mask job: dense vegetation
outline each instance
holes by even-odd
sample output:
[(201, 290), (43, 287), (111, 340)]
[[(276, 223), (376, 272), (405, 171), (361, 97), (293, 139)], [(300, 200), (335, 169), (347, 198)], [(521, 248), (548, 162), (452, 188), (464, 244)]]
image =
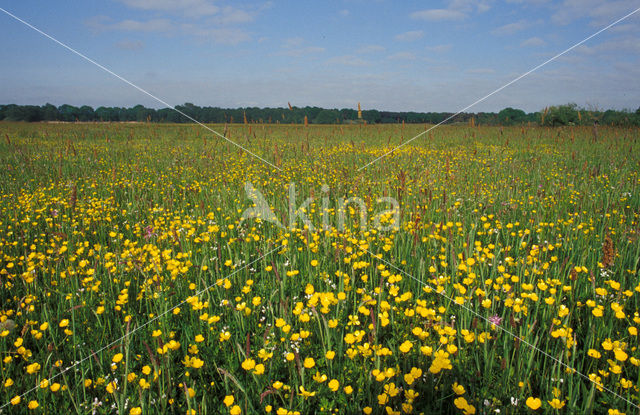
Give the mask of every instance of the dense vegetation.
[[(207, 123), (289, 123), (301, 124), (306, 122), (316, 124), (356, 123), (362, 120), (370, 124), (376, 123), (422, 123), (437, 124), (451, 117), (454, 113), (442, 112), (396, 112), (372, 110), (362, 110), (362, 119), (358, 120), (358, 111), (354, 109), (325, 109), (317, 107), (265, 108), (250, 107), (246, 108), (227, 109), (215, 107), (202, 107), (187, 103), (176, 108), (200, 122)], [(108, 107), (99, 107), (95, 109), (89, 106), (76, 107), (69, 105), (56, 106), (48, 104), (42, 106), (9, 104), (0, 106), (0, 120), (37, 122), (38, 121), (72, 121), (155, 122), (184, 123), (192, 121), (171, 109), (154, 109), (138, 105), (130, 108)], [(446, 122), (451, 123), (472, 123), (478, 125), (506, 125), (536, 124), (549, 125), (591, 125), (596, 121), (601, 124), (621, 126), (640, 125), (640, 107), (636, 112), (609, 110), (605, 111), (580, 109), (574, 104), (549, 107), (540, 112), (526, 113), (520, 109), (506, 108), (497, 113), (492, 112), (462, 113)]]
[[(637, 128), (590, 127), (498, 127), (442, 126), (363, 170), (357, 169), (425, 128), (421, 125), (227, 125), (227, 135), (275, 165), (266, 164), (193, 124), (22, 123), (2, 122), (0, 126), (0, 406), (2, 413), (177, 414), (393, 414), (586, 413), (603, 414), (638, 413), (640, 378), (638, 330), (640, 326), (640, 137)], [(242, 214), (252, 208), (256, 190), (284, 226)], [(309, 223), (289, 217), (291, 196), (297, 213)], [(396, 199), (399, 207), (390, 211), (384, 197)]]

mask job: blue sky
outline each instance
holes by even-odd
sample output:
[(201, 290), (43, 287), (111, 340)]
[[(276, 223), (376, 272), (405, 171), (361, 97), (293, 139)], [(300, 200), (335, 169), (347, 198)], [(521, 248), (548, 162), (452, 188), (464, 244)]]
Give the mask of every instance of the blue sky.
[[(0, 0), (0, 6), (100, 63), (171, 104), (191, 103), (221, 107), (308, 105), (335, 108), (355, 108), (360, 101), (364, 109), (428, 111), (457, 111), (628, 13), (640, 7), (640, 0), (607, 1), (587, 0), (520, 0), (498, 1), (486, 0), (404, 1), (362, 0), (320, 1), (129, 0), (44, 2)], [(640, 107), (640, 12), (468, 111), (496, 111), (509, 106), (535, 111), (548, 105), (572, 102), (590, 108), (634, 109)], [(0, 103), (128, 106), (141, 104), (158, 108), (162, 105), (0, 12), (0, 35), (4, 41), (0, 53)]]

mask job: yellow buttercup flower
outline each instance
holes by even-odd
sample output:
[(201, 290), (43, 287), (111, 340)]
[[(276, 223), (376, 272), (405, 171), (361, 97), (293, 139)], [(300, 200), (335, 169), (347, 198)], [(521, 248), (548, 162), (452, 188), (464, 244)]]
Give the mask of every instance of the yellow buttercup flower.
[(538, 398), (530, 397), (526, 399), (526, 404), (530, 409), (535, 410), (539, 409), (541, 405), (541, 400)]
[(235, 400), (234, 396), (230, 395), (226, 395), (223, 401), (224, 405), (228, 407), (232, 405), (235, 401)]
[(561, 401), (557, 398), (555, 398), (550, 401), (547, 401), (552, 408), (556, 409), (560, 409), (564, 407), (566, 403), (565, 401)]
[(399, 350), (403, 353), (408, 353), (411, 349), (413, 346), (412, 342), (408, 341), (403, 342), (399, 347)]
[(465, 392), (465, 388), (461, 385), (460, 385), (456, 382), (454, 382), (454, 384), (452, 386), (453, 391), (458, 395), (463, 395)]
[(329, 381), (328, 386), (329, 387), (331, 391), (335, 392), (339, 389), (340, 383), (335, 379), (333, 379)]
[(244, 370), (248, 371), (253, 369), (256, 365), (256, 361), (250, 358), (248, 358), (244, 360), (241, 365)]

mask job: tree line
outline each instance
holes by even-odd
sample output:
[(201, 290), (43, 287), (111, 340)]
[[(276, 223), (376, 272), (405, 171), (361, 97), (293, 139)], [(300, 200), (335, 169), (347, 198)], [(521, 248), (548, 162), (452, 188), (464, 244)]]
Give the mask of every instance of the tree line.
[[(365, 122), (370, 124), (389, 123), (419, 123), (436, 124), (445, 121), (449, 123), (467, 123), (475, 125), (512, 125), (533, 124), (553, 126), (570, 125), (590, 125), (596, 123), (607, 125), (630, 126), (640, 126), (640, 108), (634, 112), (630, 110), (589, 110), (570, 104), (549, 107), (537, 112), (527, 113), (522, 110), (509, 107), (497, 112), (461, 113), (448, 120), (454, 114), (447, 112), (398, 112), (373, 110), (363, 110), (360, 118), (356, 109), (326, 109), (318, 107), (259, 108), (255, 107), (237, 108), (202, 107), (189, 103), (175, 107), (181, 112), (202, 123), (268, 123), (299, 124), (306, 123), (315, 124), (356, 123)], [(0, 120), (35, 122), (47, 121), (74, 122), (146, 122), (187, 123), (193, 121), (171, 108), (158, 109), (150, 108), (139, 105), (132, 107), (99, 107), (63, 105), (57, 107), (48, 103), (42, 106), (9, 104), (0, 106)]]

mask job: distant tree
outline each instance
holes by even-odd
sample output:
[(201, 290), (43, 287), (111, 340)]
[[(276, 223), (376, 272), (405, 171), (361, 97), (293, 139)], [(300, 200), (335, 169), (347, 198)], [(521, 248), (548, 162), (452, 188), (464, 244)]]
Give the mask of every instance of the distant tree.
[(375, 123), (379, 123), (381, 120), (380, 112), (376, 110), (366, 110), (361, 112), (364, 120), (371, 124)]
[(41, 107), (38, 106), (28, 105), (19, 106), (21, 105), (10, 104), (5, 109), (5, 119), (12, 121), (20, 121), (35, 122), (43, 120), (43, 112)]
[[(183, 105), (175, 106), (178, 110), (192, 118), (200, 121), (200, 114), (202, 110), (201, 108), (191, 103), (186, 103)], [(192, 122), (187, 118), (183, 116), (180, 118), (180, 122)], [(242, 121), (242, 118), (239, 120)]]
[(357, 110), (353, 109), (341, 109), (340, 112), (340, 116), (342, 120), (356, 120), (357, 118)]
[(579, 121), (577, 106), (574, 102), (569, 104), (549, 107), (546, 114), (544, 118), (544, 125), (552, 126), (573, 125), (578, 123)]
[(135, 121), (142, 122), (151, 121), (155, 121), (156, 113), (155, 109), (147, 108), (141, 105), (137, 105), (132, 109), (135, 113)]
[[(453, 119), (448, 119), (453, 113), (441, 112), (408, 112), (365, 110), (362, 114), (363, 120), (369, 123), (424, 123), (437, 124), (447, 120), (447, 123), (467, 123), (473, 116), (477, 125), (509, 125), (543, 121), (545, 125), (551, 126), (574, 125), (590, 125), (597, 121), (602, 123), (623, 126), (640, 125), (640, 109), (619, 111), (615, 110), (602, 111), (596, 108), (578, 108), (576, 103), (549, 107), (544, 114), (539, 112), (527, 113), (519, 109), (505, 108), (498, 113), (486, 112), (457, 114)], [(118, 107), (100, 107), (94, 110), (89, 106), (77, 107), (65, 104), (57, 108), (48, 103), (42, 106), (8, 104), (0, 106), (0, 120), (15, 121), (39, 121), (43, 120), (82, 121), (143, 121), (181, 123), (192, 121), (170, 108), (157, 110), (139, 105), (130, 108)], [(325, 109), (318, 107), (259, 108), (255, 107), (235, 108), (202, 107), (189, 103), (175, 107), (180, 111), (201, 122), (214, 123), (243, 123), (246, 116), (248, 122), (283, 123), (304, 123), (305, 116), (312, 123), (356, 122), (358, 112), (354, 109)]]
[(185, 118), (173, 109), (168, 108), (164, 108), (157, 111), (158, 117), (161, 121), (172, 123), (177, 123), (184, 122)]
[(88, 121), (94, 121), (95, 119), (95, 113), (92, 107), (85, 105), (81, 107), (80, 106), (78, 117), (79, 121), (87, 122)]
[(332, 110), (324, 109), (319, 111), (315, 117), (312, 122), (315, 124), (335, 124), (336, 120), (340, 118), (340, 113), (336, 110)]
[(526, 121), (526, 114), (523, 110), (511, 108), (512, 107), (507, 107), (499, 112), (497, 116), (499, 124), (507, 126), (510, 125), (519, 124)]
[(65, 104), (58, 107), (58, 108), (61, 118), (62, 121), (66, 121), (71, 122), (76, 121), (79, 115), (79, 110), (77, 107)]
[(15, 104), (10, 104), (5, 106), (5, 119), (11, 121), (19, 121), (23, 119), (23, 112), (21, 106), (19, 106)]
[(382, 123), (395, 123), (403, 121), (405, 117), (397, 113), (391, 112), (382, 111), (381, 113), (380, 111), (379, 122)]
[(612, 110), (608, 110), (603, 113), (601, 123), (609, 125), (620, 125), (625, 124), (625, 122), (629, 120), (629, 116), (623, 112), (619, 111)]
[[(257, 122), (261, 119), (264, 119), (263, 110), (257, 107), (249, 107), (245, 109), (245, 111), (248, 122)], [(208, 122), (217, 122), (213, 120), (211, 121)]]
[(29, 122), (36, 122), (41, 121), (44, 119), (43, 115), (43, 111), (41, 107), (33, 105), (28, 105), (23, 107), (24, 109), (24, 116), (23, 120)]
[[(306, 106), (303, 110), (304, 114), (303, 115), (303, 120), (305, 115), (306, 117), (307, 115), (308, 120), (315, 120), (321, 112), (327, 111), (322, 108), (318, 107), (314, 107)], [(336, 110), (330, 110), (328, 111), (332, 111), (335, 115), (332, 122), (330, 123), (334, 123), (336, 122), (336, 118), (339, 118), (338, 111)]]
[(103, 121), (108, 122), (115, 121), (119, 121), (118, 112), (119, 112), (117, 108), (109, 107), (103, 107), (101, 106), (96, 109), (94, 113), (97, 121)]
[(540, 120), (541, 116), (541, 113), (539, 112), (531, 112), (533, 113), (529, 113), (526, 115), (525, 122), (530, 123), (536, 123)]
[(454, 115), (449, 113), (443, 113), (431, 112), (426, 114), (425, 121), (428, 123), (433, 124), (437, 124), (442, 122), (446, 119), (451, 115)]
[(60, 114), (57, 108), (53, 105), (49, 103), (46, 103), (42, 108), (43, 115), (43, 119), (46, 121), (56, 121), (60, 119)]
[(127, 121), (128, 113), (127, 109), (122, 107), (114, 107), (113, 110), (117, 115), (116, 115), (117, 121)]

